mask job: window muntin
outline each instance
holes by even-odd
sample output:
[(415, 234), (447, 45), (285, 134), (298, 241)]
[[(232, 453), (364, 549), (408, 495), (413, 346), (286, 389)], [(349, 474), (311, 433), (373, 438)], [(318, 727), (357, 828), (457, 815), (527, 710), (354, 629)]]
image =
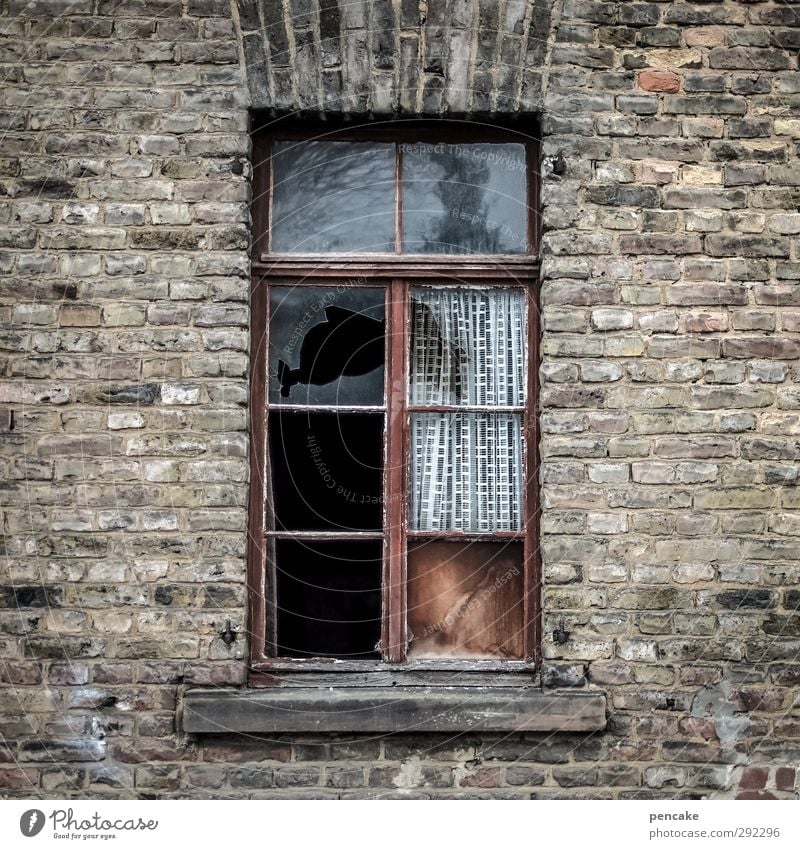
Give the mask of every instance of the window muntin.
[[(262, 394), (265, 426), (266, 463), (254, 456), (257, 499), (250, 526), (263, 529), (250, 546), (256, 557), (251, 585), (265, 589), (254, 595), (253, 669), (265, 671), (299, 663), (309, 669), (336, 656), (338, 670), (362, 669), (374, 659), (430, 664), (442, 660), (511, 662), (538, 654), (535, 590), (538, 572), (535, 529), (536, 426), (529, 359), (537, 356), (529, 318), (534, 300), (527, 282), (536, 267), (511, 264), (525, 256), (492, 257), (491, 267), (478, 255), (437, 257), (431, 253), (406, 261), (402, 256), (403, 188), (396, 199), (395, 255), (358, 261), (365, 253), (328, 253), (298, 265), (299, 252), (264, 254), (254, 286), (266, 286), (273, 295), (260, 298), (271, 334), (269, 358), (254, 338), (255, 396)], [(341, 306), (348, 299), (349, 321), (378, 317), (377, 303), (385, 297), (384, 326), (385, 358), (381, 368), (319, 378), (308, 369), (286, 381), (278, 374), (277, 359), (285, 359), (284, 373), (303, 369), (299, 361), (280, 356), (281, 349), (299, 355), (307, 332), (331, 323), (326, 306)], [(453, 502), (444, 513), (426, 508), (436, 521), (414, 519), (414, 430), (423, 421), (453, 435), (454, 442), (484, 444), (481, 463), (463, 463), (448, 482)], [(453, 322), (441, 341), (451, 345), (451, 381), (413, 365), (415, 357), (431, 356), (432, 342), (413, 330), (421, 312), (462, 310), (467, 303), (483, 324), (475, 339)], [(351, 503), (338, 510), (307, 480), (292, 481), (298, 444), (308, 455), (306, 465), (327, 486), (336, 478), (335, 494), (371, 502), (356, 509)], [(339, 458), (357, 458), (354, 467), (370, 468), (369, 485), (341, 466), (335, 469), (309, 453), (324, 440)], [(533, 183), (528, 173), (519, 175), (526, 234), (536, 232), (528, 215)], [(326, 339), (313, 356), (329, 365), (337, 358), (318, 356), (336, 341), (335, 335), (317, 330)], [(262, 205), (254, 208), (258, 242), (269, 218)], [(314, 631), (315, 604), (326, 612), (313, 639), (302, 630), (307, 622)], [(372, 544), (369, 557), (355, 556), (347, 546), (356, 542)], [(395, 143), (397, 175), (402, 174), (402, 156), (409, 144)], [(519, 240), (528, 257), (533, 253), (533, 238)], [(358, 277), (332, 273), (337, 264), (341, 271), (357, 268)], [(480, 510), (472, 507), (475, 489), (483, 495)], [(425, 267), (438, 268), (440, 277), (415, 272)], [(255, 189), (275, 184), (258, 177)], [(434, 135), (427, 148), (443, 150)], [(365, 345), (343, 334), (357, 350)], [(526, 169), (532, 146), (525, 144)], [(378, 588), (373, 580), (380, 560)], [(366, 334), (375, 346), (378, 333)], [(361, 564), (349, 574), (347, 563)], [(362, 292), (371, 302), (357, 301)]]

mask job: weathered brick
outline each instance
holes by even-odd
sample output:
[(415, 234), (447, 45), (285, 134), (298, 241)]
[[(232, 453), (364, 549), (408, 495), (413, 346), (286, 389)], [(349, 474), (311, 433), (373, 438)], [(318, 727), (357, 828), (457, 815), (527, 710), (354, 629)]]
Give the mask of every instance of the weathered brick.
[[(12, 712), (0, 720), (3, 789), (32, 796), (377, 796), (763, 797), (795, 794), (798, 721), (782, 714), (796, 706), (800, 639), (797, 553), (800, 451), (798, 216), (798, 12), (791, 4), (566, 2), (561, 6), (523, 1), (429, 4), (424, 22), (417, 2), (238, 2), (238, 25), (226, 0), (10, 1), (6, 3), (0, 182), (0, 340), (6, 368), (0, 387), (6, 579), (0, 597), (0, 676), (13, 686)], [(544, 640), (540, 684), (557, 689), (590, 685), (608, 697), (608, 729), (593, 735), (390, 735), (380, 739), (312, 737), (182, 739), (176, 696), (186, 687), (246, 687), (248, 662), (244, 638), (227, 647), (218, 636), (227, 618), (241, 635), (246, 613), (250, 310), (250, 107), (256, 114), (326, 114), (326, 134), (379, 114), (480, 115), (541, 114), (541, 368), (541, 570), (546, 638), (564, 612), (567, 644)], [(747, 725), (738, 741), (723, 740), (703, 700), (718, 697)]]
[(650, 70), (639, 73), (638, 80), (639, 87), (646, 91), (659, 92), (674, 93), (680, 90), (681, 78), (673, 72), (669, 71), (663, 71)]

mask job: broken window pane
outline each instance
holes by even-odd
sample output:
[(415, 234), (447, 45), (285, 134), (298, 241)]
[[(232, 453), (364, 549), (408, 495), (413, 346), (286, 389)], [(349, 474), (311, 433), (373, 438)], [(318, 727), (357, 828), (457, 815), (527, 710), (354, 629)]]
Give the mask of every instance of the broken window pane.
[(367, 406), (383, 404), (383, 369), (385, 358), (385, 290), (378, 288), (340, 286), (334, 287), (300, 286), (271, 288), (270, 300), (269, 402), (311, 405)]
[(519, 254), (528, 253), (525, 145), (513, 143), (493, 144), (441, 144), (420, 143), (403, 146), (403, 228), (402, 253), (480, 254)]
[(395, 145), (390, 143), (310, 141), (284, 141), (274, 143), (271, 161), (272, 173), (271, 250), (276, 253), (373, 252), (395, 252)]
[(520, 406), (524, 404), (527, 374), (526, 313), (524, 292), (516, 289), (472, 290), (440, 288), (416, 288), (411, 290), (412, 329), (411, 336), (409, 402), (415, 405), (449, 405)]
[(382, 543), (378, 541), (320, 541), (276, 540), (277, 614), (277, 652), (279, 656), (300, 657), (335, 657), (345, 659), (377, 659), (380, 655), (377, 647), (380, 639)]
[(522, 528), (522, 415), (495, 413), (416, 413), (411, 415), (411, 501), (409, 525), (412, 530), (475, 533), (518, 530)]
[(383, 414), (297, 413), (271, 411), (269, 418), (269, 437), (276, 530), (379, 530), (382, 525)]
[(409, 658), (522, 658), (524, 621), (523, 544), (518, 542), (500, 543), (474, 542), (470, 543), (432, 541), (409, 545), (408, 557), (408, 623), (411, 634)]

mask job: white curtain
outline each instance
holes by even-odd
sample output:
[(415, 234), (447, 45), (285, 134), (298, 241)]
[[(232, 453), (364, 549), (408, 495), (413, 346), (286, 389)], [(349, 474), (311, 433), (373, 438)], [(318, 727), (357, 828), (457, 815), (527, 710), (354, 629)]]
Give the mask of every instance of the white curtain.
[(433, 288), (412, 290), (412, 329), (410, 387), (410, 403), (414, 405), (441, 405), (522, 406), (525, 398), (525, 299), (520, 290), (499, 289), (495, 291)]
[(497, 409), (485, 412), (416, 412), (411, 416), (412, 491), (411, 530), (453, 530), (473, 533), (520, 529), (522, 520), (522, 413), (503, 412), (503, 408), (523, 406), (525, 398), (526, 358), (524, 293), (515, 290), (416, 289), (412, 293), (412, 333), (410, 375), (410, 404), (415, 405), (479, 405)]

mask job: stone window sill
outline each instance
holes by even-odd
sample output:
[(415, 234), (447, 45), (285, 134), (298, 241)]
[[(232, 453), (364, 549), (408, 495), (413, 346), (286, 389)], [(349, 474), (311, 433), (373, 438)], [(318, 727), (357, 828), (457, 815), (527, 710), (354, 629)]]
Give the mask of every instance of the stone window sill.
[(183, 731), (198, 734), (219, 733), (349, 732), (380, 733), (403, 732), (461, 732), (469, 730), (492, 732), (591, 732), (606, 728), (606, 698), (603, 693), (544, 691), (537, 688), (509, 687), (339, 687), (319, 686), (264, 689), (194, 689), (185, 693), (183, 704)]

